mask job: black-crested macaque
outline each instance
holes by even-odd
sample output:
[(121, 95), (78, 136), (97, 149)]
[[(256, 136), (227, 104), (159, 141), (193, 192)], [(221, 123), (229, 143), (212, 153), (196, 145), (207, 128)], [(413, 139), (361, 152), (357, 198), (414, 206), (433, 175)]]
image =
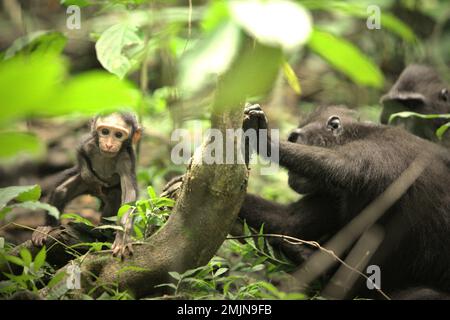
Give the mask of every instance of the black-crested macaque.
[[(399, 112), (408, 111), (423, 114), (450, 114), (450, 86), (443, 81), (435, 70), (430, 67), (422, 65), (409, 65), (401, 74), (398, 79), (388, 93), (382, 97), (380, 101), (383, 105), (383, 109), (380, 120), (382, 124), (387, 124), (391, 115)], [(393, 124), (402, 126), (407, 130), (414, 134), (426, 139), (437, 142), (436, 130), (450, 120), (448, 119), (424, 119), (412, 116), (411, 117), (403, 118), (398, 117), (393, 120)], [(446, 137), (444, 144), (450, 146), (450, 140)]]
[[(433, 159), (413, 184), (394, 205), (387, 210), (378, 222), (384, 229), (384, 239), (368, 263), (380, 266), (383, 292), (393, 293), (412, 288), (421, 288), (413, 292), (450, 292), (450, 152), (441, 146), (413, 135), (399, 127), (360, 122), (356, 112), (340, 106), (317, 109), (290, 134), (287, 141), (279, 141), (279, 164), (288, 170), (288, 185), (303, 197), (296, 202), (285, 205), (266, 200), (256, 195), (248, 194), (240, 211), (239, 217), (258, 230), (263, 223), (265, 232), (288, 235), (306, 240), (323, 241), (335, 234), (397, 179), (422, 152)], [(263, 111), (258, 104), (245, 108), (244, 129), (266, 129), (268, 125)], [(365, 286), (356, 288), (353, 292), (359, 296), (370, 295)], [(289, 256), (294, 245), (281, 246)], [(268, 136), (268, 144), (274, 143)], [(301, 257), (296, 259), (301, 263)]]
[[(82, 142), (77, 151), (77, 162), (76, 166), (62, 173), (61, 178), (50, 195), (49, 203), (57, 208), (62, 212), (65, 206), (72, 200), (80, 195), (89, 194), (100, 199), (102, 216), (107, 217), (116, 215), (120, 206), (126, 203), (136, 201), (138, 193), (135, 169), (135, 154), (134, 147), (140, 139), (142, 131), (133, 113), (113, 113), (108, 115), (96, 116), (91, 122), (91, 130), (87, 139)], [(120, 223), (125, 231), (117, 231), (112, 248), (114, 255), (124, 256), (132, 254), (132, 250), (130, 234), (132, 227), (132, 218), (129, 211), (122, 216)], [(48, 233), (58, 222), (55, 218), (48, 216), (46, 226), (40, 227), (33, 233), (32, 238), (33, 244), (40, 246), (45, 243)]]

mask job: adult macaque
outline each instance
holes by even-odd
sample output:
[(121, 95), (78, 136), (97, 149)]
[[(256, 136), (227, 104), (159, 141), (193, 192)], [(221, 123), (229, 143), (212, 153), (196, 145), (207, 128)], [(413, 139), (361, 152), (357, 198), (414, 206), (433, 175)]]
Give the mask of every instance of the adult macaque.
[[(106, 116), (98, 116), (93, 119), (91, 125), (91, 131), (88, 138), (82, 143), (77, 152), (77, 165), (63, 173), (63, 176), (50, 196), (49, 202), (62, 212), (67, 203), (76, 197), (85, 194), (89, 194), (99, 198), (102, 204), (102, 216), (107, 217), (116, 215), (120, 206), (126, 203), (136, 201), (138, 191), (135, 170), (135, 155), (133, 145), (137, 144), (141, 136), (141, 129), (132, 113), (114, 113)], [(123, 231), (117, 231), (115, 240), (112, 247), (113, 255), (125, 256), (132, 253), (130, 233), (132, 226), (132, 219), (129, 211), (122, 216), (120, 223), (123, 227)], [(48, 233), (57, 222), (54, 218), (49, 217), (47, 222), (48, 226), (40, 227), (32, 235), (33, 244), (40, 246), (44, 244)]]
[[(412, 288), (416, 298), (427, 298), (425, 292), (439, 292), (450, 293), (450, 190), (450, 153), (444, 148), (415, 136), (399, 128), (357, 121), (357, 113), (346, 108), (333, 106), (316, 110), (296, 129), (291, 133), (287, 141), (281, 141), (279, 145), (279, 164), (288, 170), (290, 187), (304, 196), (298, 201), (288, 205), (282, 205), (248, 194), (240, 211), (240, 218), (246, 220), (249, 225), (258, 229), (264, 223), (264, 232), (289, 235), (306, 240), (321, 241), (333, 235), (359, 213), (399, 177), (421, 153), (432, 157), (432, 165), (428, 166), (408, 190), (383, 216), (378, 222), (384, 229), (384, 238), (374, 255), (370, 258), (369, 265), (377, 265), (381, 268), (382, 288), (384, 292), (393, 293)], [(244, 129), (266, 129), (268, 125), (263, 111), (257, 104), (245, 109)], [(370, 296), (365, 286), (356, 288), (353, 293), (362, 296)], [(268, 144), (274, 143), (268, 136)], [(437, 290), (423, 290), (424, 287)]]
[[(445, 83), (433, 69), (429, 67), (421, 65), (410, 65), (403, 71), (398, 79), (388, 93), (381, 98), (383, 109), (381, 116), (381, 123), (387, 124), (391, 115), (398, 112), (407, 111), (423, 114), (450, 114), (450, 100), (449, 85)], [(423, 138), (433, 141), (437, 141), (436, 130), (448, 121), (448, 119), (423, 119), (413, 116), (405, 118), (396, 118), (392, 123), (402, 126), (407, 130)], [(450, 141), (445, 141), (445, 145), (450, 145)]]

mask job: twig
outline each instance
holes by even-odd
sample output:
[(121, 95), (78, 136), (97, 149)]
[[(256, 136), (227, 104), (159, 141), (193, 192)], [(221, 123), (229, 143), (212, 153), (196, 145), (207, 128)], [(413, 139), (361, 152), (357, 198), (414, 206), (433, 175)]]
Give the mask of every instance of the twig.
[[(344, 266), (350, 270), (358, 274), (367, 280), (372, 282), (373, 281), (364, 274), (358, 270), (349, 265), (343, 260), (340, 258), (331, 250), (321, 246), (318, 242), (314, 241), (309, 241), (285, 235), (277, 234), (251, 234), (253, 235), (237, 236), (233, 236), (225, 238), (228, 239), (242, 239), (256, 237), (275, 238), (279, 238), (286, 242), (290, 244), (297, 245), (308, 245), (316, 248), (328, 254)], [(376, 290), (384, 297), (388, 300), (392, 299), (380, 289), (375, 287)]]

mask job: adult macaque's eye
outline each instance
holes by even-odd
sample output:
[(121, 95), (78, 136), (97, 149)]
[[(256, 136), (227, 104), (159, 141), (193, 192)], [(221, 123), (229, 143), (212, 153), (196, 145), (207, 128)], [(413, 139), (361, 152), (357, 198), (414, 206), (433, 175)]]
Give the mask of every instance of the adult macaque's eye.
[(341, 126), (341, 121), (339, 117), (335, 116), (332, 116), (328, 119), (327, 124), (327, 128), (330, 130), (336, 130), (340, 128)]
[(101, 130), (101, 134), (106, 136), (109, 135), (110, 132), (108, 131), (110, 130), (105, 128)]
[(122, 139), (123, 135), (123, 133), (121, 132), (117, 132), (116, 131), (115, 136), (117, 139)]
[(449, 101), (449, 94), (448, 89), (445, 88), (441, 90), (439, 96), (441, 100), (445, 101)]

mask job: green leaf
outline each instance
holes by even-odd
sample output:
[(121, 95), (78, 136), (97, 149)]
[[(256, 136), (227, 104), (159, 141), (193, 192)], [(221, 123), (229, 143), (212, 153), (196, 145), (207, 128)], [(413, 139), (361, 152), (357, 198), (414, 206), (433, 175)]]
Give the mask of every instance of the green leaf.
[(265, 268), (264, 264), (260, 264), (253, 266), (251, 269), (252, 272), (255, 272), (263, 270)]
[(2, 111), (0, 117), (0, 124), (9, 122), (14, 119), (34, 115), (47, 115), (51, 105), (51, 99), (55, 93), (60, 91), (59, 84), (63, 78), (66, 72), (66, 65), (64, 61), (60, 56), (49, 54), (44, 55), (35, 53), (29, 56), (19, 56), (0, 62), (0, 108)]
[(54, 114), (81, 113), (89, 115), (105, 112), (110, 112), (122, 109), (136, 108), (140, 101), (140, 93), (131, 82), (121, 80), (113, 75), (100, 71), (91, 71), (78, 75), (70, 80), (61, 92), (54, 103), (55, 107), (49, 110)]
[(36, 201), (28, 201), (22, 203), (16, 204), (9, 206), (12, 208), (17, 207), (24, 208), (30, 210), (46, 210), (50, 216), (57, 218), (55, 219), (59, 219), (59, 212), (57, 208), (49, 204)]
[(144, 43), (142, 38), (138, 32), (138, 28), (128, 23), (125, 23), (112, 26), (103, 32), (96, 44), (96, 50), (98, 59), (105, 69), (122, 79), (127, 74), (138, 61), (138, 57), (144, 48)]
[(19, 38), (15, 40), (11, 46), (6, 50), (5, 54), (4, 59), (8, 59), (19, 53), (25, 54), (29, 54), (33, 52), (37, 52), (42, 54), (49, 53), (58, 54), (62, 53), (66, 43), (67, 39), (62, 33), (53, 31), (36, 31)]
[(18, 201), (24, 201), (39, 200), (41, 193), (41, 188), (37, 185), (33, 185), (29, 186), (15, 186), (3, 188), (0, 188), (0, 209), (3, 209), (9, 201), (15, 199)]
[(126, 213), (133, 208), (131, 205), (125, 204), (121, 206), (118, 211), (117, 215), (119, 219), (123, 217), (125, 213)]
[(215, 272), (214, 277), (217, 277), (223, 274), (228, 271), (228, 268), (220, 268)]
[(229, 9), (226, 1), (214, 1), (209, 4), (201, 22), (201, 25), (204, 31), (211, 31), (221, 24), (230, 19)]
[(298, 79), (294, 71), (287, 61), (283, 61), (283, 73), (288, 82), (289, 86), (294, 90), (295, 94), (296, 92), (299, 96), (301, 93), (301, 87)]
[(240, 36), (239, 29), (234, 23), (228, 22), (221, 25), (208, 34), (206, 38), (198, 42), (195, 47), (185, 53), (182, 57), (180, 63), (180, 71), (178, 79), (178, 83), (182, 91), (186, 93), (193, 93), (201, 89), (208, 84), (214, 83), (217, 76), (225, 72), (231, 64), (238, 51), (240, 43)]
[[(369, 17), (369, 13), (367, 11), (367, 4), (348, 3), (341, 1), (328, 1), (306, 0), (302, 1), (302, 5), (311, 10), (324, 10), (333, 13), (338, 11), (342, 13), (360, 18), (365, 20)], [(396, 17), (385, 10), (383, 10), (381, 16), (381, 26), (409, 42), (415, 42), (417, 39), (412, 29), (406, 24)]]
[(266, 46), (257, 42), (247, 42), (245, 48), (240, 52), (239, 57), (225, 74), (221, 78), (221, 83), (216, 94), (215, 103), (217, 109), (224, 108), (234, 108), (238, 107), (246, 100), (250, 97), (265, 96), (273, 88), (273, 84), (279, 73), (283, 58), (281, 49), (273, 47)]
[(47, 285), (47, 289), (48, 287), (49, 289), (54, 287), (62, 281), (66, 275), (66, 272), (64, 271), (60, 271), (62, 272), (59, 272), (51, 279)]
[(44, 245), (42, 248), (35, 257), (34, 260), (33, 265), (34, 271), (38, 271), (44, 264), (46, 259), (46, 248)]
[(270, 0), (266, 1), (250, 0), (245, 1), (233, 1), (229, 2), (229, 7), (230, 13), (235, 22), (240, 25), (243, 29), (255, 38), (261, 43), (266, 45), (280, 47), (286, 50), (291, 50), (296, 48), (307, 41), (312, 29), (312, 20), (308, 12), (302, 6), (297, 3), (281, 0)]
[(20, 249), (20, 256), (21, 256), (23, 261), (25, 265), (29, 267), (31, 265), (32, 261), (32, 256), (30, 252), (27, 248), (24, 247)]
[(61, 215), (61, 219), (69, 219), (73, 220), (73, 222), (77, 223), (81, 223), (89, 226), (94, 227), (94, 224), (89, 220), (77, 214), (68, 213), (64, 213), (66, 214)]
[(321, 56), (331, 64), (335, 68), (349, 77), (353, 81), (358, 84), (371, 87), (380, 88), (383, 86), (384, 80), (384, 76), (378, 67), (356, 47), (345, 39), (335, 36), (329, 33), (317, 30), (314, 30), (309, 40), (308, 45), (312, 50)]
[(183, 278), (182, 277), (178, 272), (172, 271), (174, 272), (168, 272), (171, 277), (178, 281), (179, 281)]
[(450, 127), (450, 122), (449, 122), (445, 124), (440, 127), (436, 130), (436, 135), (439, 139), (443, 139), (442, 138), (444, 134)]
[(157, 197), (156, 193), (153, 187), (152, 186), (148, 186), (147, 190), (148, 196), (149, 194), (150, 199), (156, 199)]
[(22, 266), (24, 267), (25, 265), (24, 261), (18, 257), (10, 255), (3, 255), (3, 258), (8, 261), (17, 265)]
[(402, 21), (393, 15), (385, 12), (384, 11), (381, 15), (381, 23), (382, 27), (387, 29), (396, 34), (402, 38), (406, 41), (413, 43), (417, 41), (416, 35), (415, 35), (413, 30), (406, 24)]
[(0, 157), (4, 161), (24, 154), (28, 154), (37, 157), (43, 155), (45, 151), (45, 146), (38, 137), (31, 133), (13, 132), (0, 132)]

